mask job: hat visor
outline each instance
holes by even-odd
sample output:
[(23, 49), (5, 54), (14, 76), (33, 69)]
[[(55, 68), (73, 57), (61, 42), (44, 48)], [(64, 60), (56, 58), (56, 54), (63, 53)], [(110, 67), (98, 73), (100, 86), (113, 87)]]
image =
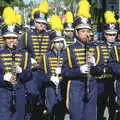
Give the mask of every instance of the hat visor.
[(77, 29), (91, 29), (91, 26), (88, 24), (81, 24), (79, 25), (78, 25), (74, 28)]
[(52, 40), (54, 42), (60, 41), (64, 41), (66, 40), (62, 37), (57, 37)]
[(72, 28), (66, 28), (63, 30), (68, 31), (74, 31), (74, 29)]
[(2, 36), (4, 37), (18, 37), (18, 35), (14, 33), (7, 33)]
[(108, 34), (117, 34), (117, 30), (105, 30), (104, 32)]
[(46, 24), (48, 22), (44, 19), (35, 19), (35, 22), (44, 23)]

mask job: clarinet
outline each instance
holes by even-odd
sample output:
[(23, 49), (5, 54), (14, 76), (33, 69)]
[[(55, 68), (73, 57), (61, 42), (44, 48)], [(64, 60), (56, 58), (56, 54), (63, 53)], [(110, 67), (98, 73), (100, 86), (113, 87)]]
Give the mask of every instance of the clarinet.
[[(58, 51), (57, 54), (57, 67), (55, 68), (59, 67), (60, 63), (60, 51)], [(59, 86), (60, 85), (56, 86), (56, 94), (60, 93), (59, 92)], [(57, 75), (55, 76), (59, 78), (59, 74), (55, 74)]]
[[(12, 105), (11, 110), (14, 112), (16, 112), (16, 87), (17, 81), (13, 81), (15, 82), (12, 82)], [(12, 67), (16, 66), (15, 63), (15, 59), (16, 47), (17, 46), (13, 45), (13, 48), (11, 52), (12, 52)], [(15, 68), (12, 68), (12, 74), (12, 75), (17, 76), (15, 70), (13, 70)]]
[[(87, 103), (89, 100), (89, 99), (90, 85), (89, 87), (90, 83), (90, 79), (91, 77), (90, 73), (87, 73), (86, 77), (87, 75), (87, 78), (84, 82), (84, 88), (85, 86), (84, 91), (84, 96), (83, 101)], [(85, 57), (86, 65), (87, 63), (90, 67), (91, 65), (88, 61), (88, 56), (89, 58), (90, 54), (87, 48), (87, 45), (85, 43)]]

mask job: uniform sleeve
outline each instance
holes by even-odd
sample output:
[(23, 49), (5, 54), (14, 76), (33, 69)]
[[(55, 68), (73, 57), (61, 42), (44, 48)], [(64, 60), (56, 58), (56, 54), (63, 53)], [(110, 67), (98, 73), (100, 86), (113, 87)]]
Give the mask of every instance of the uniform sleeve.
[(5, 81), (4, 80), (4, 74), (5, 72), (4, 71), (2, 62), (0, 60), (0, 87), (7, 87), (11, 84), (9, 82)]
[(113, 75), (117, 77), (117, 76), (120, 77), (120, 62), (114, 61), (109, 64), (109, 68), (111, 69)]
[(96, 60), (97, 58), (98, 57), (99, 57), (99, 61), (100, 62), (96, 63), (96, 66), (92, 66), (90, 72), (92, 76), (99, 76), (103, 74), (104, 72), (104, 59), (102, 54), (100, 54), (100, 56), (97, 56), (97, 54), (95, 54), (96, 56)]
[(72, 69), (70, 66), (68, 60), (69, 62), (69, 59), (66, 51), (66, 56), (65, 56), (62, 68), (62, 73), (61, 73), (64, 78), (71, 79), (71, 80), (74, 79), (72, 80), (76, 79), (80, 79), (78, 78), (85, 74), (81, 73), (80, 69), (80, 65), (77, 65), (77, 61), (75, 56), (72, 50), (70, 50), (71, 61)]
[(24, 64), (25, 60), (23, 63), (24, 65), (23, 66), (22, 73), (19, 74), (18, 77), (21, 82), (26, 82), (30, 80), (32, 80), (32, 76), (31, 65), (31, 59), (29, 58), (31, 58), (29, 54), (28, 55), (27, 65), (26, 68), (24, 68), (25, 66), (24, 67), (25, 63)]
[(1, 86), (4, 82), (3, 79), (4, 73), (2, 63), (0, 61), (0, 84)]
[(111, 71), (114, 76), (116, 77), (120, 77), (120, 61), (118, 61), (115, 59), (115, 55), (114, 55), (113, 51), (112, 51), (109, 58), (108, 63), (108, 67)]
[(93, 76), (99, 76), (103, 74), (104, 66), (103, 64), (98, 64), (100, 65), (93, 66), (91, 67), (90, 74)]
[(80, 77), (82, 73), (81, 74), (80, 67), (78, 66), (73, 67), (75, 68), (69, 68), (67, 64), (67, 63), (66, 61), (62, 68), (62, 76), (65, 78), (71, 79), (75, 79)]
[(48, 82), (48, 80), (50, 77), (50, 70), (48, 64), (47, 55), (43, 55), (40, 60), (39, 64), (38, 71), (41, 76), (42, 81), (47, 82)]
[(39, 66), (38, 67), (39, 71), (45, 72), (44, 69), (44, 63), (43, 56), (42, 56), (39, 62)]

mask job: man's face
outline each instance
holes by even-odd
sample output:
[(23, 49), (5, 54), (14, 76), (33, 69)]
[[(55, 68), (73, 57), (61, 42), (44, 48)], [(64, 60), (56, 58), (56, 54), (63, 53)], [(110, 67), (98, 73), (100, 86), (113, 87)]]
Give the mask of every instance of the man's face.
[(93, 40), (96, 41), (98, 40), (98, 36), (97, 35), (93, 35)]
[(42, 31), (46, 30), (46, 24), (45, 23), (37, 22), (36, 21), (35, 26), (38, 31)]
[(77, 33), (76, 34), (79, 40), (84, 43), (88, 42), (88, 41), (90, 37), (90, 29), (85, 28), (77, 30)]
[(5, 46), (6, 46), (12, 49), (12, 48), (17, 47), (18, 43), (18, 38), (16, 37), (5, 37), (4, 40), (5, 38), (4, 42), (5, 40)]
[(71, 30), (66, 30), (65, 33), (66, 36), (72, 38), (73, 36), (73, 31)]
[(62, 41), (55, 41), (54, 44), (54, 48), (56, 51), (60, 51), (63, 50), (64, 46), (64, 42)]
[(115, 41), (117, 34), (109, 34), (105, 33), (104, 36), (107, 42), (115, 42)]

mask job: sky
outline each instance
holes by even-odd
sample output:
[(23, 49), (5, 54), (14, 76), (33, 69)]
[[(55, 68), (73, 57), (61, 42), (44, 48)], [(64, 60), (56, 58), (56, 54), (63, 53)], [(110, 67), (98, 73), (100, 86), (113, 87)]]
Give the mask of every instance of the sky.
[(23, 0), (25, 4), (27, 4), (31, 1), (35, 1), (35, 3), (39, 3), (41, 1), (39, 0)]
[[(38, 2), (39, 4), (41, 0), (23, 0), (25, 4), (27, 4), (31, 1), (35, 1), (36, 5)], [(52, 1), (54, 0), (50, 0), (48, 1)]]

